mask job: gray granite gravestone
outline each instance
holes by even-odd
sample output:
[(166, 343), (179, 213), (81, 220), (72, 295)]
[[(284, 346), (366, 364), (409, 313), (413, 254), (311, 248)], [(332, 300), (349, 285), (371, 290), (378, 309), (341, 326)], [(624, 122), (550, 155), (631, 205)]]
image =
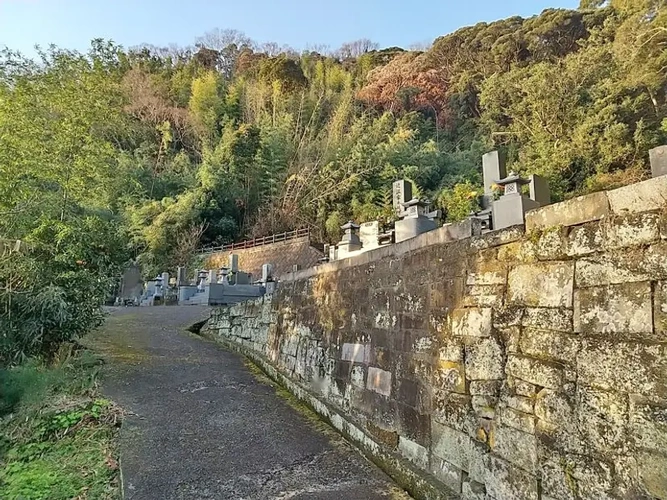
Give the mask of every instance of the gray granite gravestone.
[(663, 145), (653, 149), (649, 151), (650, 164), (651, 164), (652, 177), (659, 177), (667, 174), (667, 145)]

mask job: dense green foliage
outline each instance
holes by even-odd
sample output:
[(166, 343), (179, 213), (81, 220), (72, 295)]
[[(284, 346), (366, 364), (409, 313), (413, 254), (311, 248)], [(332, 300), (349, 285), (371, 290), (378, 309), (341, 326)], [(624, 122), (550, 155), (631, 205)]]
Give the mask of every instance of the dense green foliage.
[(272, 44), (258, 45), (237, 31), (215, 31), (199, 39), (196, 47), (163, 49), (151, 47), (128, 50), (97, 40), (86, 55), (50, 47), (37, 62), (6, 50), (0, 56), (0, 215), (0, 238), (25, 240), (33, 250), (2, 262), (3, 308), (11, 317), (0, 320), (5, 335), (1, 356), (4, 361), (49, 348), (51, 344), (91, 327), (98, 319), (95, 308), (109, 288), (106, 280), (127, 258), (138, 258), (149, 275), (188, 262), (196, 247), (308, 226), (323, 240), (335, 240), (342, 221), (391, 220), (391, 182), (399, 178), (410, 178), (419, 193), (444, 207), (450, 219), (462, 218), (474, 207), (482, 154), (495, 147), (505, 148), (514, 171), (548, 175), (557, 198), (622, 185), (648, 176), (647, 150), (666, 141), (667, 17), (664, 0), (584, 0), (580, 11), (548, 10), (531, 19), (514, 18), (468, 27), (436, 40), (427, 51), (381, 50), (367, 40), (350, 43), (334, 53), (296, 52)]
[[(119, 498), (117, 452), (114, 445), (119, 412), (109, 401), (100, 399), (97, 390), (97, 361), (84, 350), (76, 354), (64, 356), (48, 366), (33, 362), (8, 370), (0, 370), (0, 497), (4, 499), (62, 499), (81, 498), (112, 499)], [(61, 349), (61, 354), (68, 349)]]

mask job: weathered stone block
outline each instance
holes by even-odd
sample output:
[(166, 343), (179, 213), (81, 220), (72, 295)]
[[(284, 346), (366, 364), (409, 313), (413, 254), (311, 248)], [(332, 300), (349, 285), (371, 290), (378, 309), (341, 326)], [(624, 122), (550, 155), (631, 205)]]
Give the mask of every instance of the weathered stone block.
[(605, 390), (616, 390), (628, 393), (667, 398), (667, 345), (649, 345), (631, 342), (616, 342), (590, 339), (582, 342), (582, 348), (577, 358), (577, 368), (579, 383)]
[(575, 430), (575, 413), (574, 402), (566, 394), (549, 389), (542, 389), (537, 395), (535, 401), (535, 416), (540, 419), (551, 424), (559, 426), (569, 431)]
[(641, 453), (638, 458), (639, 472), (641, 479), (641, 483), (648, 493), (654, 498), (662, 499), (667, 498), (667, 463), (667, 458), (664, 454), (650, 453)]
[(577, 354), (580, 348), (580, 339), (576, 336), (560, 332), (532, 329), (534, 328), (524, 328), (520, 342), (520, 349), (523, 354), (545, 359), (550, 359), (567, 363), (575, 363)]
[(429, 415), (423, 413), (411, 406), (403, 404), (399, 401), (396, 405), (397, 415), (398, 415), (399, 433), (405, 436), (423, 446), (429, 447), (431, 438), (431, 419)]
[(558, 389), (563, 386), (564, 376), (562, 366), (557, 364), (519, 355), (509, 355), (506, 369), (508, 374), (520, 379), (534, 384), (543, 387)]
[(466, 393), (466, 381), (464, 367), (462, 363), (458, 362), (444, 361), (439, 361), (438, 369), (434, 372), (435, 380), (435, 384), (437, 389), (464, 394)]
[(498, 249), (498, 260), (503, 261), (514, 263), (518, 262), (527, 263), (537, 262), (537, 253), (536, 244), (530, 240), (525, 240), (523, 241), (517, 241), (503, 246)]
[(461, 469), (465, 470), (469, 469), (473, 445), (473, 440), (466, 434), (450, 427), (433, 422), (432, 425), (432, 441), (431, 452), (435, 457), (443, 459)]
[(535, 433), (535, 415), (530, 413), (526, 413), (507, 407), (498, 408), (498, 421), (501, 425), (508, 426), (523, 432), (533, 434)]
[(287, 355), (296, 357), (299, 343), (299, 336), (291, 336), (289, 337), (283, 338), (283, 342), (281, 348), (281, 352)]
[(515, 428), (503, 425), (496, 425), (492, 432), (489, 442), (492, 451), (499, 456), (529, 472), (535, 473), (538, 461), (537, 450), (537, 441), (534, 435), (520, 431)]
[(567, 233), (567, 228), (560, 226), (556, 226), (545, 230), (541, 233), (535, 245), (537, 258), (540, 260), (553, 260), (564, 259), (567, 255), (568, 246)]
[(525, 413), (534, 413), (535, 398), (523, 396), (514, 395), (504, 395), (502, 399), (503, 402), (506, 406)]
[(572, 311), (568, 309), (554, 308), (526, 308), (522, 320), (522, 325), (526, 327), (536, 328), (544, 330), (548, 330), (566, 332), (572, 332)]
[(341, 359), (345, 361), (350, 361), (354, 363), (364, 363), (368, 364), (370, 362), (371, 354), (371, 344), (349, 343), (344, 343), (341, 352)]
[(461, 493), (464, 474), (462, 470), (447, 461), (437, 457), (432, 460), (431, 472), (450, 489), (457, 494)]
[(351, 377), (351, 382), (355, 387), (364, 388), (365, 386), (365, 368), (361, 366), (357, 365), (352, 368)]
[(507, 385), (514, 395), (523, 396), (531, 398), (535, 396), (537, 392), (537, 386), (533, 384), (517, 379), (513, 377), (507, 377)]
[(520, 326), (524, 313), (524, 308), (520, 306), (505, 306), (497, 308), (494, 308), (493, 315), (493, 327), (499, 329)]
[(562, 500), (594, 499), (599, 500), (610, 500), (614, 497), (610, 495), (613, 485), (612, 466), (607, 463), (587, 457), (577, 455), (550, 453), (540, 467), (542, 480), (542, 490), (543, 494), (555, 499)]
[[(585, 454), (590, 452), (590, 446), (585, 444), (580, 435), (576, 430), (573, 432), (566, 428), (562, 423), (556, 424), (552, 424), (544, 420), (538, 419), (536, 422), (536, 437), (540, 443), (540, 449), (548, 449), (560, 451), (564, 453)], [(576, 418), (573, 424), (576, 427)]]
[(503, 349), (499, 342), (493, 337), (486, 337), (488, 338), (478, 339), (471, 345), (466, 346), (465, 350), (466, 354), (465, 359), (465, 372), (467, 380), (493, 380), (502, 379), (504, 375), (504, 356)]
[(574, 328), (576, 332), (590, 335), (601, 334), (627, 334), (631, 337), (650, 340), (653, 336), (652, 297), (651, 286), (650, 282), (641, 282), (580, 289), (575, 292), (574, 313)]
[(504, 301), (505, 285), (476, 285), (466, 287), (466, 293), (463, 298), (461, 304), (465, 307), (502, 307)]
[(629, 428), (631, 437), (637, 447), (642, 449), (663, 452), (667, 449), (667, 401), (657, 402), (641, 396), (631, 395), (629, 408), (630, 416)]
[(452, 393), (439, 393), (435, 398), (434, 410), (432, 417), (434, 421), (462, 432), (472, 434), (476, 428), (476, 417), (472, 410), (471, 401), (471, 396)]
[(492, 498), (498, 500), (534, 500), (538, 498), (538, 482), (535, 476), (527, 472), (496, 456), (491, 455), (489, 462), (489, 472), (486, 479), (486, 487), (488, 495)]
[(492, 308), (472, 308), (470, 309), (457, 309), (452, 312), (452, 330), (455, 336), (487, 337), (490, 335), (492, 327)]
[(442, 361), (463, 362), (464, 346), (459, 339), (445, 338), (443, 343), (439, 350), (439, 359)]
[(585, 287), (634, 282), (647, 281), (651, 279), (651, 275), (641, 268), (644, 261), (644, 252), (640, 250), (633, 250), (611, 255), (607, 254), (599, 256), (583, 258), (576, 261), (576, 265), (575, 276), (577, 287)]
[(663, 241), (652, 245), (647, 248), (644, 255), (643, 261), (641, 261), (641, 269), (654, 280), (662, 280), (667, 279), (667, 243)]
[(506, 284), (507, 278), (507, 263), (500, 261), (487, 259), (483, 260), (479, 259), (473, 265), (474, 267), (474, 271), (467, 273), (466, 285), (470, 286), (489, 285), (502, 285)]
[(667, 177), (662, 176), (609, 191), (606, 193), (610, 204), (611, 211), (616, 214), (637, 213), (660, 209), (667, 205)]
[(489, 497), (486, 496), (486, 489), (484, 484), (473, 481), (465, 481), (462, 485), (461, 500), (485, 500)]
[(472, 396), (471, 401), (473, 409), (477, 416), (481, 418), (488, 419), (493, 419), (495, 416), (495, 409), (497, 404), (498, 398), (494, 396)]
[(518, 240), (522, 238), (524, 234), (524, 228), (517, 226), (491, 232), (480, 236), (473, 236), (470, 241), (471, 247), (476, 250), (482, 250), (508, 244)]
[(658, 341), (667, 341), (667, 281), (661, 281), (655, 284), (654, 299), (654, 305), (653, 309), (654, 315), (654, 327), (655, 339)]
[(504, 344), (506, 353), (518, 353), (519, 349), (521, 333), (521, 328), (517, 326), (512, 326), (514, 327), (509, 327), (500, 329), (498, 333)]
[(499, 380), (476, 380), (470, 382), (469, 387), (469, 392), (471, 395), (492, 396), (498, 397), (501, 383)]
[(525, 264), (514, 267), (509, 273), (508, 284), (508, 301), (512, 304), (533, 307), (560, 307), (571, 308), (574, 276), (574, 265), (570, 262), (557, 262), (555, 263)]
[(578, 392), (577, 412), (579, 428), (583, 436), (594, 450), (604, 453), (618, 450), (626, 445), (627, 435), (626, 423), (628, 419), (628, 403), (627, 396), (614, 392), (600, 391), (588, 388), (581, 388)]
[(546, 206), (530, 211), (526, 215), (526, 231), (529, 232), (539, 229), (549, 228), (555, 226), (573, 226), (594, 220), (598, 220), (609, 213), (609, 203), (605, 192), (599, 192), (588, 195), (575, 198), (559, 203)]
[(376, 424), (369, 420), (365, 428), (375, 441), (386, 446), (390, 449), (397, 449), (399, 442), (399, 434), (394, 430), (390, 429), (386, 429)]
[(375, 367), (369, 367), (367, 379), (367, 389), (376, 392), (385, 396), (391, 396), (391, 384), (392, 376), (391, 372), (386, 371)]
[(427, 468), (429, 463), (428, 456), (428, 450), (423, 446), (403, 436), (399, 436), (398, 446), (398, 450), (401, 455), (422, 468)]
[(615, 250), (619, 248), (646, 245), (660, 239), (659, 226), (659, 215), (654, 213), (643, 213), (641, 214), (632, 214), (615, 217), (605, 221), (604, 228), (605, 232), (604, 245), (606, 249)]
[(591, 254), (601, 250), (604, 242), (604, 238), (602, 226), (599, 222), (595, 222), (572, 228), (568, 234), (567, 255), (573, 257), (577, 257)]
[[(467, 470), (468, 474), (468, 479), (474, 481), (481, 483), (484, 483), (489, 469), (489, 448), (487, 444), (476, 442), (473, 441), (469, 459), (469, 466)], [(491, 426), (489, 426), (489, 435), (491, 430)]]
[(411, 379), (399, 378), (395, 376), (393, 392), (395, 398), (401, 403), (412, 407), (421, 411), (423, 399), (428, 399), (426, 396), (427, 392), (423, 385)]

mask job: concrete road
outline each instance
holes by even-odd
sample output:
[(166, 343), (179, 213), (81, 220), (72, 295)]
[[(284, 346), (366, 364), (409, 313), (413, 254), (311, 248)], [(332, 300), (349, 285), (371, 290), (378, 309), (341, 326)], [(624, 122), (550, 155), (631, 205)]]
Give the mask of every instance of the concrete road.
[(125, 498), (133, 500), (208, 499), (355, 499), (410, 498), (385, 475), (325, 425), (277, 393), (275, 388), (249, 370), (242, 357), (185, 331), (186, 327), (208, 316), (205, 307), (114, 308), (103, 328), (89, 338), (89, 344), (108, 359), (102, 390), (128, 413), (121, 429), (121, 468)]

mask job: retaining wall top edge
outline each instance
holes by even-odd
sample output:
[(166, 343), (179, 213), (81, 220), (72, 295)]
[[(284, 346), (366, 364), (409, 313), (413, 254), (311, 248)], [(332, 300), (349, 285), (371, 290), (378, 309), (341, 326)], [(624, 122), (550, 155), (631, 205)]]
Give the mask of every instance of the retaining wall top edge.
[(360, 266), (381, 260), (386, 258), (397, 257), (413, 251), (434, 245), (451, 243), (472, 238), (480, 234), (480, 222), (469, 219), (458, 223), (449, 224), (405, 241), (371, 250), (362, 254), (317, 266), (312, 268), (301, 270), (295, 273), (288, 273), (280, 277), (280, 281), (287, 282), (296, 281), (309, 278), (317, 275), (331, 273), (347, 268)]

